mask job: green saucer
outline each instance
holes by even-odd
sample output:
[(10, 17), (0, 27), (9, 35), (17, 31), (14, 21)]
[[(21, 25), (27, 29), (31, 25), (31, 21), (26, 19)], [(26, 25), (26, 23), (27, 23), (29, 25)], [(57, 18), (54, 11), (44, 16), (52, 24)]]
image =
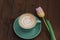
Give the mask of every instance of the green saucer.
[(31, 30), (30, 31), (26, 31), (25, 29), (20, 28), (20, 26), (18, 24), (18, 18), (16, 18), (16, 20), (14, 22), (13, 27), (14, 31), (18, 37), (19, 36), (21, 38), (26, 39), (30, 39), (34, 38), (39, 35), (39, 34), (41, 31), (41, 22), (38, 22), (35, 27)]

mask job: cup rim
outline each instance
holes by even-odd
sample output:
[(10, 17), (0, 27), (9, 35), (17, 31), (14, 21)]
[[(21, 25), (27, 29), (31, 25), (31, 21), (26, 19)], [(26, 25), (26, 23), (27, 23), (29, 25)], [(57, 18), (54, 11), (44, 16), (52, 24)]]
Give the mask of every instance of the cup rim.
[[(25, 28), (20, 25), (19, 23), (19, 19), (21, 16), (18, 17), (18, 23), (21, 28), (26, 29), (31, 29), (35, 27), (38, 22), (37, 21), (38, 20), (39, 20), (37, 17), (32, 14), (30, 14), (34, 16), (35, 20), (36, 20), (35, 25), (34, 23), (33, 27), (29, 28)], [(25, 13), (28, 14), (30, 13)], [(22, 13), (22, 15), (23, 15), (23, 14)]]

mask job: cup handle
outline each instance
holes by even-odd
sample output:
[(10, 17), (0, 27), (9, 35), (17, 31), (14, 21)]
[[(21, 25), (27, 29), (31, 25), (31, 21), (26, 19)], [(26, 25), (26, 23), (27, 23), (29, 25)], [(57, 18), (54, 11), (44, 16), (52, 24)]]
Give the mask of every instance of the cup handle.
[(37, 20), (37, 23), (41, 23), (41, 21), (39, 20)]

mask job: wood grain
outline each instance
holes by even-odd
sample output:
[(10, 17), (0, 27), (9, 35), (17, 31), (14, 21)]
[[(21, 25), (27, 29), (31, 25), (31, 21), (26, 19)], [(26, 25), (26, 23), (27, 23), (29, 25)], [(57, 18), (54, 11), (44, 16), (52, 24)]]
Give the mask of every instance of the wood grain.
[[(0, 0), (0, 40), (25, 40), (21, 38), (16, 35), (13, 30), (13, 23), (16, 18), (22, 14), (26, 12), (29, 12), (33, 14), (39, 18), (36, 13), (35, 8), (39, 6), (41, 6), (44, 10), (46, 14), (46, 18), (50, 20), (52, 24), (53, 28), (54, 29), (57, 40), (60, 40), (60, 4), (59, 6), (60, 2), (59, 0), (58, 1), (56, 0)], [(42, 30), (41, 33), (35, 38), (30, 40), (49, 40), (50, 38), (49, 34), (43, 22), (42, 23)]]

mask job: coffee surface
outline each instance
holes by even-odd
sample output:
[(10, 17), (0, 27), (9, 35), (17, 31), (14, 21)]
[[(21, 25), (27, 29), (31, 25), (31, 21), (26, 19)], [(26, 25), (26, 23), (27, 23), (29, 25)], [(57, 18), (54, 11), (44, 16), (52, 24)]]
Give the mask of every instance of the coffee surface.
[(26, 17), (22, 18), (22, 24), (26, 26), (26, 27), (32, 24), (31, 20), (32, 21), (34, 21), (30, 19), (32, 18), (29, 16), (24, 16)]
[(22, 28), (29, 29), (34, 27), (36, 23), (36, 19), (34, 15), (26, 13), (26, 14), (21, 15), (19, 18), (19, 24)]

